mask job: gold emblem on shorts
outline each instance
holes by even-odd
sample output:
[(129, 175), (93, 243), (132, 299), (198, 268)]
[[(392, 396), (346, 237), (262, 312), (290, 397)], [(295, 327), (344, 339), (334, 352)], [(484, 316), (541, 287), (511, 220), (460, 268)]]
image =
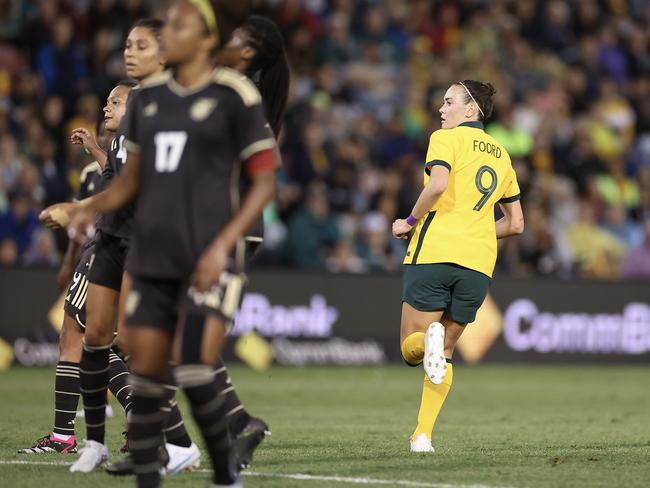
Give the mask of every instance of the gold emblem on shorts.
[(207, 119), (209, 115), (213, 112), (217, 105), (217, 100), (212, 98), (200, 98), (193, 104), (190, 110), (190, 116), (193, 121), (199, 122)]
[(125, 305), (125, 309), (127, 316), (132, 316), (135, 312), (141, 300), (141, 295), (138, 291), (132, 290), (129, 294), (126, 301)]

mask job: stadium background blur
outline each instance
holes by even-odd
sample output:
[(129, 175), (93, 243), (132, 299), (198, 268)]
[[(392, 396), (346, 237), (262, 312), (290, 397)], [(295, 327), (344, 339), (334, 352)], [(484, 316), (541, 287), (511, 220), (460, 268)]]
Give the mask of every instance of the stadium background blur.
[[(439, 127), (438, 106), (449, 83), (468, 78), (492, 82), (497, 88), (495, 113), (486, 129), (509, 150), (521, 185), (527, 227), (522, 237), (502, 243), (496, 275), (650, 279), (650, 2), (642, 0), (511, 1), (347, 0), (256, 0), (257, 11), (276, 19), (284, 34), (292, 70), (292, 87), (282, 142), (283, 165), (277, 203), (266, 211), (267, 240), (257, 264), (354, 273), (397, 271), (405, 250), (403, 242), (390, 239), (390, 222), (408, 214), (419, 192), (428, 135)], [(123, 75), (122, 45), (129, 26), (142, 16), (162, 16), (166, 3), (143, 0), (0, 0), (0, 266), (58, 266), (65, 243), (65, 233), (53, 234), (39, 225), (37, 215), (45, 205), (70, 199), (78, 188), (80, 171), (91, 159), (68, 140), (73, 127), (97, 128), (106, 94)]]

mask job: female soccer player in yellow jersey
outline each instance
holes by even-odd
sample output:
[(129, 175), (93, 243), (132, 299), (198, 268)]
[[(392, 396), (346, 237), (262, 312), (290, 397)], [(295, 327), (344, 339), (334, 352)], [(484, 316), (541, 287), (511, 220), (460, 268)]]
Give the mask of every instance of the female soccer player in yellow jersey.
[[(395, 220), (392, 231), (395, 238), (409, 240), (404, 266), (400, 338), (402, 355), (408, 365), (415, 366), (422, 363), (426, 373), (417, 425), (410, 442), (411, 452), (434, 452), (431, 442), (432, 429), (451, 386), (453, 377), (452, 352), (466, 325), (474, 321), (478, 310), (487, 295), (497, 255), (497, 239), (523, 233), (524, 223), (517, 180), (507, 151), (483, 130), (483, 121), (492, 114), (494, 89), (492, 84), (467, 80), (451, 85), (444, 95), (444, 102), (440, 109), (442, 128), (431, 135), (424, 172), (424, 188), (408, 218)], [(498, 203), (505, 216), (495, 223), (494, 207)]]

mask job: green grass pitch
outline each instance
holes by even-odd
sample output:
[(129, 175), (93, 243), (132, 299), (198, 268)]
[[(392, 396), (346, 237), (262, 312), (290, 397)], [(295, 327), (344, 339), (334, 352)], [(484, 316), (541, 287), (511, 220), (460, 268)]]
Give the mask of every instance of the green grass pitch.
[[(423, 371), (404, 367), (354, 368), (275, 368), (265, 373), (256, 373), (242, 367), (233, 367), (230, 375), (249, 410), (269, 421), (274, 434), (257, 451), (250, 474), (244, 478), (246, 487), (303, 487), (307, 488), (364, 486), (481, 487), (562, 487), (650, 487), (650, 370), (646, 367), (581, 367), (557, 365), (552, 367), (484, 366), (455, 368), (454, 385), (434, 433), (435, 455), (415, 455), (408, 453), (408, 438), (414, 426)], [(71, 462), (72, 455), (18, 455), (15, 451), (46, 433), (52, 426), (53, 370), (15, 368), (0, 375), (0, 487), (40, 486), (73, 488), (134, 486), (134, 479), (114, 479), (103, 473), (72, 475), (62, 463)], [(204, 471), (184, 474), (165, 479), (165, 487), (207, 487), (209, 475)], [(117, 415), (108, 423), (108, 445), (114, 458), (120, 445), (123, 422), (119, 406), (115, 405)], [(286, 476), (298, 474), (313, 475), (311, 479), (293, 479)], [(10, 464), (18, 461), (36, 462), (48, 464)], [(77, 432), (83, 436), (84, 428), (80, 421)]]

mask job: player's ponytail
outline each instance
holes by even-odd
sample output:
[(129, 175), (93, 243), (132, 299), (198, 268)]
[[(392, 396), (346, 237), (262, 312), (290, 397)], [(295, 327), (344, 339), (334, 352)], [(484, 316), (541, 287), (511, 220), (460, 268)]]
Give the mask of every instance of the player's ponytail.
[(492, 115), (494, 104), (492, 97), (496, 92), (494, 87), (490, 82), (485, 83), (473, 80), (464, 80), (458, 83), (458, 84), (464, 87), (466, 91), (465, 103), (469, 103), (473, 101), (478, 105), (479, 111), (479, 120), (486, 120)]
[(249, 65), (246, 73), (257, 85), (263, 100), (267, 118), (276, 137), (280, 134), (288, 98), (289, 84), (289, 68), (282, 35), (276, 24), (267, 18), (256, 16), (249, 16), (243, 26), (250, 36), (249, 43), (256, 53)]

